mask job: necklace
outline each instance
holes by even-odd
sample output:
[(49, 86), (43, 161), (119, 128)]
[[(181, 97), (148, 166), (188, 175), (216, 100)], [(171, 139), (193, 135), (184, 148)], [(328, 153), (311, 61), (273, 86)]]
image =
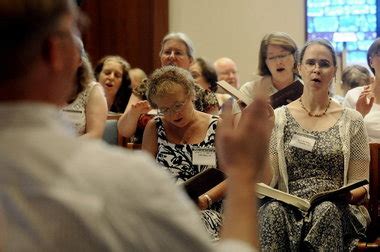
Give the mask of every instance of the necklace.
[(329, 98), (329, 101), (323, 113), (319, 114), (312, 114), (304, 105), (302, 101), (302, 98), (299, 98), (300, 103), (302, 108), (307, 112), (310, 117), (321, 117), (325, 115), (330, 106), (331, 102), (331, 98)]

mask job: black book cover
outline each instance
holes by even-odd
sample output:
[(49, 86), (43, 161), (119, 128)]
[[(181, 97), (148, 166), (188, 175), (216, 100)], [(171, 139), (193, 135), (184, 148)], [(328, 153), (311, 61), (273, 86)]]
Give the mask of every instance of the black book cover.
[(198, 202), (198, 197), (214, 187), (225, 180), (225, 174), (221, 171), (219, 169), (213, 168), (209, 168), (199, 173), (186, 181), (181, 185), (183, 185), (185, 190), (190, 197), (194, 202)]
[(297, 99), (302, 95), (303, 91), (303, 85), (300, 80), (296, 80), (291, 84), (283, 89), (277, 92), (270, 97), (271, 101), (271, 104), (274, 109), (283, 105), (286, 105), (293, 101)]

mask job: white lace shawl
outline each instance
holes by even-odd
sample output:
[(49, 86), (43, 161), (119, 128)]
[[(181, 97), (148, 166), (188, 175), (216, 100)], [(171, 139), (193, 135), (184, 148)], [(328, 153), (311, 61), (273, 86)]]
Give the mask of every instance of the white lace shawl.
[[(368, 138), (362, 117), (358, 112), (352, 109), (345, 108), (343, 112), (342, 117), (338, 122), (340, 136), (342, 140), (344, 160), (344, 185), (356, 181), (369, 178), (369, 166), (370, 156)], [(275, 125), (272, 134), (270, 145), (270, 159), (273, 177), (270, 185), (288, 193), (288, 177), (286, 163), (284, 153), (284, 128), (286, 123), (285, 106), (283, 106), (275, 110)]]

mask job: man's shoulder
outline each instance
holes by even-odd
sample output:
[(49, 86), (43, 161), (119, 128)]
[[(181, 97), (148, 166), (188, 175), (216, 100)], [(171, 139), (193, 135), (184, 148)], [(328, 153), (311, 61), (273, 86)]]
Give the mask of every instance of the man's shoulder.
[(89, 175), (96, 173), (114, 173), (112, 174), (120, 173), (120, 175), (124, 174), (130, 176), (133, 174), (140, 174), (145, 173), (152, 174), (156, 174), (155, 170), (159, 170), (152, 157), (145, 152), (136, 150), (132, 151), (121, 147), (109, 145), (100, 141), (88, 141), (83, 143), (78, 147), (76, 155), (73, 155), (71, 160), (66, 164), (78, 167), (84, 171), (88, 171)]

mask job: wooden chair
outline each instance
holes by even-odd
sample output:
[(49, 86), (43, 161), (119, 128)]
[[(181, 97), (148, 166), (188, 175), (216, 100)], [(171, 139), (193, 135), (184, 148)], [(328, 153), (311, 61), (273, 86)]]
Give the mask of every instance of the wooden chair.
[(369, 250), (376, 251), (380, 251), (380, 203), (379, 199), (380, 195), (380, 158), (380, 143), (370, 143), (370, 156), (371, 158), (370, 163), (369, 186), (369, 192), (370, 198), (367, 204), (367, 208), (369, 212), (371, 219), (371, 223), (368, 228), (367, 233), (368, 238), (366, 242), (359, 242), (357, 249), (357, 251), (365, 251)]
[(372, 222), (369, 228), (369, 238), (372, 239), (376, 238), (380, 236), (380, 200), (380, 175), (379, 177), (380, 169), (380, 143), (370, 143), (370, 154), (371, 158), (370, 165), (370, 177), (369, 192), (370, 198), (368, 204), (368, 210), (370, 214)]

